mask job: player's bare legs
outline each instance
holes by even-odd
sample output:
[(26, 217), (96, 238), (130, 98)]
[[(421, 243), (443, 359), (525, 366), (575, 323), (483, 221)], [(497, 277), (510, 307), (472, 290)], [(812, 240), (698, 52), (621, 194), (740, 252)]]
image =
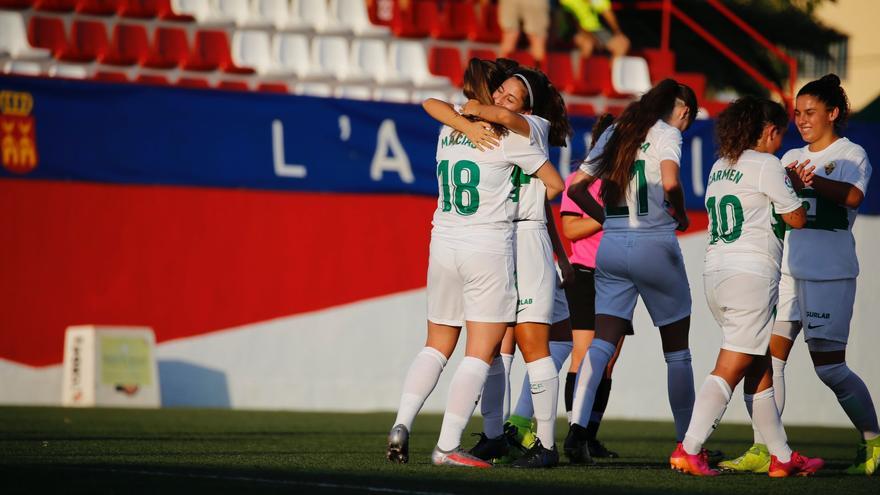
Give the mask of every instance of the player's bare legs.
[(508, 58), (515, 50), (517, 41), (520, 35), (520, 31), (517, 30), (513, 31), (503, 31), (502, 34), (499, 47), (499, 58)]

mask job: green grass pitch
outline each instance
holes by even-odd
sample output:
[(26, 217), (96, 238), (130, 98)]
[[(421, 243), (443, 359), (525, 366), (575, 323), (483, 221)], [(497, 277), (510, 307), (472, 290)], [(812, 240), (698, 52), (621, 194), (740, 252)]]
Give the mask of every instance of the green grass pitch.
[[(749, 494), (754, 493), (844, 495), (880, 493), (880, 477), (851, 477), (840, 472), (854, 457), (857, 435), (847, 429), (788, 427), (788, 436), (794, 449), (827, 459), (826, 469), (814, 477), (773, 480), (764, 475), (725, 475), (712, 479), (693, 478), (668, 470), (667, 458), (673, 447), (673, 424), (658, 422), (606, 421), (598, 435), (622, 457), (590, 468), (562, 465), (556, 469), (523, 471), (508, 469), (475, 470), (431, 467), (428, 456), (438, 436), (440, 416), (424, 414), (417, 419), (411, 441), (411, 460), (409, 465), (392, 465), (384, 459), (385, 437), (394, 417), (390, 413), (348, 414), (169, 409), (159, 410), (80, 409), (0, 407), (0, 493), (161, 493), (346, 493), (497, 494), (580, 493), (640, 494), (661, 493)], [(722, 424), (706, 447), (737, 455), (751, 444), (751, 427)], [(468, 432), (479, 431), (480, 418), (473, 418)], [(560, 442), (566, 431), (561, 421), (558, 431)], [(475, 440), (465, 435), (466, 448)]]

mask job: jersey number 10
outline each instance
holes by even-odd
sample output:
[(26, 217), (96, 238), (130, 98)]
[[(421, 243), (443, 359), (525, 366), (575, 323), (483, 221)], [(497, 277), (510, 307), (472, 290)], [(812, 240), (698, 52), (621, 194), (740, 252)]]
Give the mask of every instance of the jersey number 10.
[(706, 199), (706, 208), (709, 214), (710, 222), (709, 230), (710, 232), (710, 244), (716, 244), (719, 239), (726, 243), (731, 243), (737, 240), (741, 236), (744, 219), (744, 215), (742, 205), (738, 197), (734, 195), (723, 195), (716, 205), (716, 197), (713, 196)]
[(458, 161), (453, 165), (450, 178), (449, 160), (442, 160), (437, 167), (441, 197), (442, 211), (447, 212), (452, 210), (453, 204), (457, 213), (463, 216), (473, 215), (479, 209), (480, 197), (477, 187), (480, 182), (480, 170), (478, 165), (472, 161), (464, 160)]

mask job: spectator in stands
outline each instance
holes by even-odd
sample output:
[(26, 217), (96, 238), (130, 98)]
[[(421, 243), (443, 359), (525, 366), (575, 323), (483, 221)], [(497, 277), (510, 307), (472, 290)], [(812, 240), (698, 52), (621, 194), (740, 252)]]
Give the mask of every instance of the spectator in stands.
[[(541, 67), (545, 58), (547, 37), (550, 20), (550, 7), (549, 0), (498, 0), (498, 21), (502, 31), (502, 35), (498, 57), (507, 58), (515, 51), (520, 34), (520, 24), (522, 23), (523, 29), (529, 41), (530, 52), (535, 61), (537, 67)], [(485, 3), (489, 0), (480, 0)]]
[[(630, 41), (623, 33), (612, 9), (610, 0), (560, 0), (560, 4), (574, 16), (578, 23), (578, 31), (573, 40), (581, 52), (581, 57), (585, 59), (590, 57), (596, 48), (605, 48), (615, 57), (625, 55), (629, 49)], [(600, 15), (605, 21), (607, 28), (603, 26), (599, 19)]]

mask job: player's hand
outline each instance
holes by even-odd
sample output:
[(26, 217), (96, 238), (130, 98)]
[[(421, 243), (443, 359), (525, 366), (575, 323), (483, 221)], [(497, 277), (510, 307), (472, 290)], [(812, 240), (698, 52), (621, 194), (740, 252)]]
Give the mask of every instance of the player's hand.
[(566, 261), (559, 264), (562, 278), (559, 285), (563, 288), (569, 288), (574, 286), (576, 278), (576, 273), (574, 269), (570, 263)]
[(498, 146), (499, 142), (498, 137), (494, 132), (490, 124), (483, 122), (469, 122), (465, 127), (465, 134), (470, 141), (481, 151), (491, 150)]
[(678, 224), (676, 230), (681, 232), (685, 232), (689, 227), (690, 222), (688, 217), (686, 213), (679, 214), (674, 217)]
[(473, 99), (469, 99), (466, 103), (462, 108), (462, 114), (465, 115), (479, 116), (479, 111), (482, 104), (477, 100)]
[(814, 166), (807, 167), (801, 166), (797, 171), (800, 179), (803, 183), (805, 187), (812, 187), (815, 175), (815, 171), (816, 167)]
[[(800, 191), (806, 187), (810, 187), (802, 180), (802, 171), (810, 161), (809, 159), (801, 163), (795, 161), (785, 166), (787, 174), (792, 183), (792, 185), (796, 191)], [(812, 176), (810, 176), (810, 181), (812, 180)]]

